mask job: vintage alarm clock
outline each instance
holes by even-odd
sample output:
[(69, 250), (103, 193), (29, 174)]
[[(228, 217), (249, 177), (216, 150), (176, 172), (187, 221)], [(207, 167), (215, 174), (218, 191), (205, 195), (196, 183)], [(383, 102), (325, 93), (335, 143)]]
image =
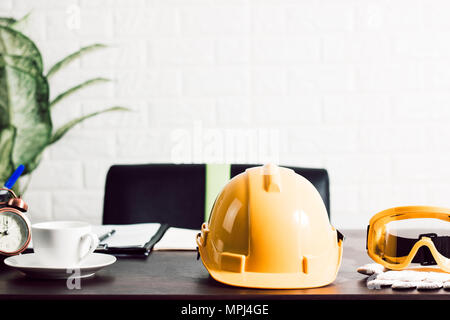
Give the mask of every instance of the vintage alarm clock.
[(26, 214), (28, 208), (27, 204), (10, 189), (6, 188), (0, 188), (0, 193), (2, 194), (0, 202), (0, 254), (9, 256), (18, 254), (24, 251), (29, 245), (31, 238), (31, 224)]

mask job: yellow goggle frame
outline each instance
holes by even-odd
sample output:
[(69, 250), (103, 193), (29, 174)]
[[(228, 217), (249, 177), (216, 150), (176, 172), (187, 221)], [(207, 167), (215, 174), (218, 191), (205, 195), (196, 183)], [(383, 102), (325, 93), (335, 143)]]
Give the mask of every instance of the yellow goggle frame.
[[(386, 257), (384, 247), (386, 232), (386, 226), (389, 222), (408, 219), (427, 218), (434, 218), (450, 222), (450, 209), (441, 207), (423, 206), (406, 206), (404, 207), (397, 207), (385, 210), (378, 213), (371, 218), (367, 231), (367, 250), (368, 254), (373, 260), (389, 269), (396, 270), (402, 270), (409, 266), (418, 251), (421, 247), (426, 246), (430, 251), (435, 261), (440, 268), (446, 272), (450, 272), (450, 259), (439, 253), (430, 237), (423, 235), (414, 245), (406, 257)], [(396, 262), (389, 262), (398, 260)]]

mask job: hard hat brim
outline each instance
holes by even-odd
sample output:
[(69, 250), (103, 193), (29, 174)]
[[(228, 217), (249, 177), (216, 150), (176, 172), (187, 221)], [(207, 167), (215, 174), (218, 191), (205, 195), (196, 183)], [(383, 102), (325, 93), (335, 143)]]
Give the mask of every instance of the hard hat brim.
[(208, 258), (208, 254), (205, 254), (202, 249), (199, 249), (203, 264), (213, 279), (219, 282), (229, 285), (241, 287), (267, 289), (305, 289), (325, 286), (331, 283), (335, 280), (336, 276), (324, 277), (317, 278), (308, 276), (300, 272), (296, 273), (272, 273), (250, 272), (232, 272), (224, 270), (220, 270), (218, 266)]

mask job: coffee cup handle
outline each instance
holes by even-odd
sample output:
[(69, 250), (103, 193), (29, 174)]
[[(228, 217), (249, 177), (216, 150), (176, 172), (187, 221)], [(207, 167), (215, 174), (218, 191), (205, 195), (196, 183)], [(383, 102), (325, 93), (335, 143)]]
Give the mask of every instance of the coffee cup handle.
[(93, 233), (87, 233), (81, 238), (81, 242), (83, 242), (87, 240), (85, 239), (89, 239), (90, 243), (89, 250), (84, 254), (80, 256), (79, 261), (80, 262), (81, 262), (89, 255), (93, 253), (96, 249), (99, 243), (99, 240), (97, 235)]

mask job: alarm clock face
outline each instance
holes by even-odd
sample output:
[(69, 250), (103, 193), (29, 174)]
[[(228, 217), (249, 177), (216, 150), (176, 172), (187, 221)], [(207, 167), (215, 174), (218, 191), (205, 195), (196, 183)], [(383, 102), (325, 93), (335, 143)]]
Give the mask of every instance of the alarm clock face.
[(0, 253), (7, 254), (15, 254), (20, 252), (24, 250), (28, 246), (30, 239), (30, 229), (29, 224), (25, 217), (18, 213), (11, 210), (7, 210), (0, 213)]

